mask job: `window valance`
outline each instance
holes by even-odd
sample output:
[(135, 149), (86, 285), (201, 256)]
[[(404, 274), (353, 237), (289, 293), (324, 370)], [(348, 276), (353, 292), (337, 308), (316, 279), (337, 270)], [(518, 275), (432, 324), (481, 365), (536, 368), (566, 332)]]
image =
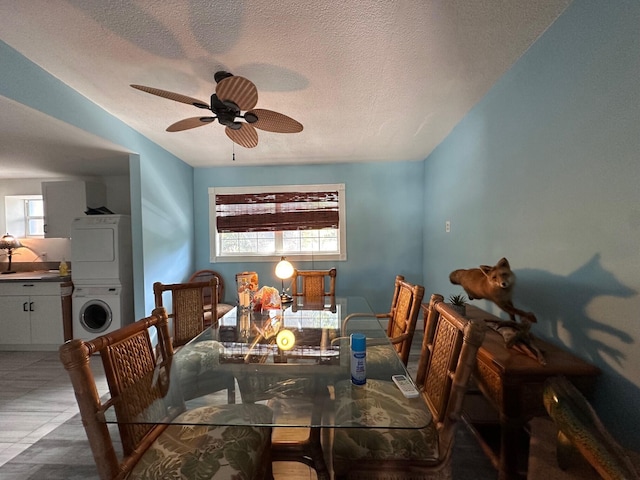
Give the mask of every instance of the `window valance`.
[(339, 224), (339, 191), (310, 191), (306, 192), (274, 192), (231, 194), (215, 194), (216, 216), (216, 225), (218, 233), (299, 230), (333, 228), (337, 229)]

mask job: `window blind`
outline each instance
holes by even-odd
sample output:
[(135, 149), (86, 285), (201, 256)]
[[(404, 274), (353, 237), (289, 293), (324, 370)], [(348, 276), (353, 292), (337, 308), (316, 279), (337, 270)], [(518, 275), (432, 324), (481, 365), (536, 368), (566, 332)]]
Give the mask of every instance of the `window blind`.
[(284, 192), (262, 193), (228, 194), (215, 194), (216, 214), (216, 225), (218, 233), (243, 232), (254, 232), (338, 228), (339, 222), (339, 202), (338, 191), (321, 191), (317, 192)]

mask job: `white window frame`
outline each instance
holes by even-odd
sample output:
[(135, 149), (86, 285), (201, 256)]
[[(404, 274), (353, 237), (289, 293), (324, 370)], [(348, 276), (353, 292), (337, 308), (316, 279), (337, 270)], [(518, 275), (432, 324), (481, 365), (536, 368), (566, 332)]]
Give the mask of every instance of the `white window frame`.
[(41, 219), (44, 225), (44, 216), (39, 216), (29, 217), (27, 210), (27, 202), (31, 200), (43, 200), (43, 195), (10, 195), (5, 197), (5, 213), (6, 231), (12, 233), (15, 238), (44, 238), (44, 233), (40, 235), (30, 233), (29, 228), (29, 218)]
[[(347, 260), (346, 243), (346, 209), (345, 184), (316, 184), (314, 185), (290, 185), (268, 186), (220, 187), (209, 187), (208, 191), (209, 199), (209, 228), (210, 250), (210, 263), (248, 262), (278, 262), (284, 254), (289, 261), (343, 261)], [(235, 194), (277, 192), (310, 192), (329, 191), (337, 189), (339, 200), (339, 222), (338, 235), (339, 253), (328, 253), (314, 252), (301, 254), (297, 253), (278, 252), (266, 255), (243, 255), (223, 256), (217, 254), (217, 241), (216, 206), (215, 202), (216, 194)]]

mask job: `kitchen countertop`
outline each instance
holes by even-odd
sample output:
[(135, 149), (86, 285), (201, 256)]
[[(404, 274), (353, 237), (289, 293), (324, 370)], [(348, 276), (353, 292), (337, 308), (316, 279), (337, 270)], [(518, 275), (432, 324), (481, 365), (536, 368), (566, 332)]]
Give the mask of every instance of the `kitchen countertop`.
[(5, 274), (0, 274), (0, 282), (22, 282), (27, 281), (50, 282), (62, 282), (71, 281), (71, 276), (60, 276), (58, 271), (50, 272), (52, 271), (34, 271), (32, 272), (21, 272)]

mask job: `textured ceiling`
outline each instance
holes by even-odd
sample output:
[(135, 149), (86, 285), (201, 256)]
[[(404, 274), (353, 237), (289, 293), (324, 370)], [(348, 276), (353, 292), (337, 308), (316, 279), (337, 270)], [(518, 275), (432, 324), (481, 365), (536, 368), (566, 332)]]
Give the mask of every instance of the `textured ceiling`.
[[(469, 110), (565, 9), (571, 0), (423, 0), (373, 1), (317, 0), (309, 3), (298, 0), (233, 1), (103, 0), (0, 0), (0, 38), (39, 66), (192, 166), (282, 164), (414, 160), (425, 159)], [(259, 131), (259, 145), (253, 149), (234, 146), (218, 123), (176, 133), (165, 132), (166, 127), (179, 120), (203, 114), (203, 110), (132, 89), (129, 84), (141, 84), (179, 93), (207, 101), (215, 89), (214, 73), (221, 69), (253, 80), (259, 92), (258, 107), (282, 112), (304, 124), (302, 133), (281, 134)], [(10, 165), (8, 152), (19, 150), (15, 142), (37, 132), (27, 122), (36, 112), (14, 103), (8, 110), (22, 119), (24, 132), (7, 126), (17, 118), (0, 112), (0, 164)], [(80, 144), (84, 164), (124, 150), (84, 135)], [(53, 121), (40, 123), (38, 143), (46, 144), (47, 131), (65, 128)], [(72, 140), (77, 132), (70, 132), (68, 147), (76, 147)], [(28, 153), (22, 139), (22, 155)]]

